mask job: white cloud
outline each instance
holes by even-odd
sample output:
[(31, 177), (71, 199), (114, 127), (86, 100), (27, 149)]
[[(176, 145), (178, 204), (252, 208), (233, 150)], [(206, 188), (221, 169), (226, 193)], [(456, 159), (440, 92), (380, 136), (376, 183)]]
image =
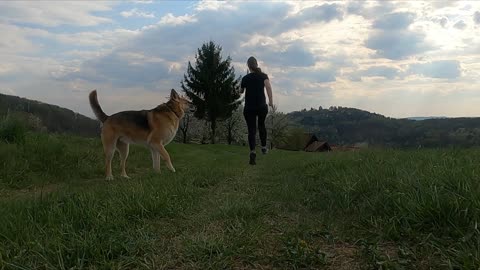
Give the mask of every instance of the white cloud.
[(394, 31), (388, 30), (374, 33), (368, 38), (365, 45), (369, 48), (376, 51), (378, 56), (394, 60), (401, 60), (427, 51), (431, 49), (431, 46), (425, 42), (426, 34), (421, 32), (415, 32), (406, 30)]
[(171, 13), (168, 13), (160, 19), (159, 24), (172, 25), (181, 25), (183, 24), (197, 22), (197, 20), (195, 16), (186, 14), (182, 16), (175, 16)]
[[(0, 24), (0, 31), (2, 34), (2, 39), (0, 39), (0, 55), (18, 56), (23, 55), (41, 55), (44, 51), (53, 50), (57, 53), (57, 56), (74, 55), (68, 51), (74, 52), (77, 51), (77, 55), (80, 55), (78, 47), (84, 47), (93, 52), (97, 53), (106, 49), (111, 49), (119, 44), (126, 42), (140, 32), (124, 29), (117, 29), (101, 31), (96, 31), (69, 33), (53, 33), (45, 30), (34, 28), (17, 26), (10, 24)], [(86, 50), (82, 53), (88, 53)]]
[(426, 35), (424, 31), (415, 30), (411, 29), (411, 25), (415, 22), (416, 14), (409, 12), (397, 12), (384, 15), (373, 21), (373, 28), (377, 30), (372, 32), (366, 41), (365, 46), (375, 51), (378, 56), (394, 60), (406, 59), (417, 54), (425, 52), (432, 49), (430, 44), (425, 41)]
[(380, 77), (385, 78), (390, 80), (397, 79), (398, 77), (402, 75), (402, 73), (400, 69), (394, 67), (381, 65), (382, 66), (372, 66), (366, 69), (359, 70), (359, 71), (352, 74), (350, 78), (354, 81), (358, 81), (362, 79), (362, 77)]
[(46, 26), (72, 25), (85, 26), (91, 26), (111, 22), (112, 19), (92, 14), (96, 12), (108, 11), (112, 8), (113, 2), (95, 1), (64, 1), (60, 2), (40, 1), (0, 1), (0, 16), (3, 21), (19, 23), (31, 23)]
[(39, 49), (37, 45), (32, 42), (31, 37), (35, 37), (48, 36), (49, 34), (47, 31), (43, 30), (21, 27), (13, 25), (0, 23), (0, 33), (2, 33), (2, 37), (0, 40), (0, 54), (32, 53)]
[(139, 33), (140, 32), (135, 30), (121, 29), (116, 29), (112, 30), (102, 31), (81, 32), (69, 34), (53, 34), (49, 35), (50, 38), (66, 44), (73, 45), (89, 46), (100, 47), (112, 47), (123, 42), (125, 42)]
[(153, 2), (153, 0), (133, 0), (131, 1), (137, 4), (152, 4)]
[(204, 0), (200, 0), (194, 8), (198, 11), (217, 11), (221, 9), (228, 10), (236, 10), (237, 6), (236, 5), (226, 1), (218, 1)]
[(420, 74), (427, 77), (445, 79), (455, 79), (461, 76), (461, 69), (460, 62), (456, 60), (438, 60), (433, 62), (425, 63), (415, 63), (410, 66), (409, 71), (411, 73)]
[(439, 22), (442, 27), (445, 28), (448, 22), (448, 18), (444, 17), (443, 17), (439, 19)]
[(379, 15), (387, 14), (393, 12), (398, 6), (402, 4), (401, 2), (385, 1), (357, 1), (349, 1), (346, 8), (347, 13), (361, 16), (366, 19), (370, 19), (379, 17)]
[(396, 12), (398, 13), (393, 13), (387, 14), (381, 17), (373, 22), (373, 27), (378, 29), (387, 30), (394, 30), (405, 29), (409, 27), (414, 21), (416, 17), (414, 13), (408, 12)]
[(155, 16), (153, 13), (149, 13), (141, 11), (136, 8), (134, 8), (128, 11), (123, 11), (119, 14), (122, 16), (126, 18), (132, 17), (147, 18), (155, 18)]
[(480, 24), (480, 11), (476, 11), (474, 14), (474, 21), (476, 24)]
[(453, 27), (460, 30), (464, 30), (467, 26), (465, 22), (462, 20), (460, 20), (454, 24)]

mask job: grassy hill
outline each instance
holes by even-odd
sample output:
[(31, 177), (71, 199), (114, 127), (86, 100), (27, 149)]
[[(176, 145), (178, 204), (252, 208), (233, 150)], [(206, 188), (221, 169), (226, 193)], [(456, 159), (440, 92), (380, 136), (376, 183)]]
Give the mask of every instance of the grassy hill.
[(39, 120), (38, 125), (45, 128), (48, 132), (62, 133), (90, 137), (98, 136), (99, 132), (99, 122), (95, 120), (67, 109), (54, 105), (44, 103), (37, 101), (10, 95), (0, 94), (0, 116), (5, 115), (8, 113), (20, 113), (24, 115), (30, 115)]
[(316, 109), (306, 110), (289, 113), (288, 115), (292, 122), (299, 125), (307, 130), (311, 132), (317, 133), (319, 137), (335, 144), (344, 144), (367, 143), (371, 145), (395, 147), (407, 147), (411, 148), (422, 147), (443, 147), (448, 146), (463, 147), (480, 146), (480, 118), (453, 118), (425, 119), (421, 121), (417, 121), (408, 119), (398, 119), (386, 117), (382, 115), (352, 108), (338, 107), (332, 107), (328, 109)]
[(343, 153), (316, 153), (273, 151), (266, 156), (259, 156), (257, 166), (247, 166), (248, 150), (244, 147), (220, 145), (188, 145), (174, 144), (167, 146), (178, 173), (170, 173), (162, 163), (162, 174), (152, 172), (149, 151), (133, 146), (127, 167), (131, 179), (119, 179), (118, 155), (115, 160), (115, 181), (103, 181), (103, 159), (100, 140), (68, 136), (29, 133), (22, 142), (9, 144), (0, 142), (0, 254), (0, 269), (300, 269), (477, 269), (480, 265), (480, 235), (478, 227), (480, 211), (479, 180), (480, 149), (458, 150), (371, 150)]

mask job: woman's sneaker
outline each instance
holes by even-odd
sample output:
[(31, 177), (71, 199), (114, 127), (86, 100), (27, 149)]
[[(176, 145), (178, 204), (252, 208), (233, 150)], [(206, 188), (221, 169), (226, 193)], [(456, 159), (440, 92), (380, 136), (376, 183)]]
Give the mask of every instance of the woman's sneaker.
[(249, 164), (252, 165), (256, 165), (256, 153), (252, 152), (250, 154), (250, 159)]
[(267, 154), (268, 152), (268, 151), (267, 147), (262, 147), (261, 152), (262, 150), (262, 154)]

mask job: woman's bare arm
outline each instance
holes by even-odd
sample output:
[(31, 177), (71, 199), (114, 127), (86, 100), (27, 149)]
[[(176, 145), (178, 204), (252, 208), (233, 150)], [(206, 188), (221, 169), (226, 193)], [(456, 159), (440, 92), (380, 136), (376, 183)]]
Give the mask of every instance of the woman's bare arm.
[(273, 102), (272, 89), (269, 79), (265, 79), (264, 82), (265, 88), (266, 86), (267, 93), (269, 100), (269, 106), (273, 106)]

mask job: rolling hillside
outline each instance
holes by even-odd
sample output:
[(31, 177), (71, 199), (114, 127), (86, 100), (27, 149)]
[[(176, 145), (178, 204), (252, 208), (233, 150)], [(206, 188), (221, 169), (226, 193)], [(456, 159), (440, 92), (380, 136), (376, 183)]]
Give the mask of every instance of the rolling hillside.
[(315, 109), (292, 112), (287, 114), (292, 122), (299, 125), (308, 131), (315, 133), (320, 137), (332, 143), (339, 144), (346, 144), (365, 143), (376, 146), (407, 147), (436, 147), (455, 146), (468, 147), (480, 145), (480, 118), (450, 118), (428, 119), (420, 121), (405, 119), (398, 119), (386, 117), (382, 115), (352, 108), (337, 107), (333, 107), (329, 109)]
[(40, 120), (39, 126), (40, 125), (50, 132), (72, 134), (82, 136), (91, 137), (98, 136), (99, 132), (99, 122), (83, 115), (76, 113), (71, 110), (54, 105), (15, 96), (0, 94), (0, 116), (9, 113), (20, 113), (24, 115), (33, 115)]

